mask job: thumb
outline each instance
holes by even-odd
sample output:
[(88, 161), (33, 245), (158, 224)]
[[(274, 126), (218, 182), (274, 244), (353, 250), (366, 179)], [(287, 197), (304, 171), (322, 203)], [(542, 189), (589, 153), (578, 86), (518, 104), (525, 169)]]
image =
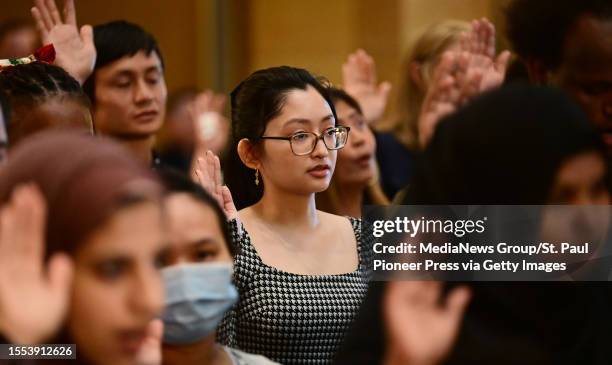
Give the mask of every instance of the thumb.
[(471, 292), (466, 286), (453, 289), (449, 295), (447, 301), (447, 313), (452, 321), (453, 327), (458, 327), (458, 324), (462, 321), (463, 315), (471, 296)]
[(147, 339), (150, 340), (161, 341), (163, 334), (163, 321), (160, 319), (153, 319), (149, 324), (146, 331), (147, 333)]
[(507, 51), (502, 52), (497, 58), (495, 62), (495, 67), (497, 71), (505, 73), (508, 64), (510, 59), (511, 55), (510, 51), (505, 50)]
[(136, 357), (135, 363), (138, 365), (158, 365), (162, 364), (162, 346), (161, 342), (163, 334), (163, 322), (159, 319), (153, 319), (148, 325), (146, 331), (147, 335)]
[(227, 186), (223, 186), (222, 189), (222, 193), (223, 201), (224, 203), (223, 208), (226, 214), (228, 220), (234, 219), (237, 215), (237, 211), (235, 205), (233, 201), (233, 198), (229, 189)]
[(382, 82), (379, 86), (379, 91), (380, 95), (386, 98), (387, 98), (392, 88), (392, 84), (390, 82), (386, 81), (384, 82)]
[(91, 25), (85, 25), (81, 27), (80, 32), (81, 40), (87, 45), (94, 45), (93, 34), (93, 29)]
[(64, 254), (56, 254), (51, 257), (48, 266), (48, 275), (49, 283), (52, 289), (56, 294), (61, 293), (60, 295), (67, 297), (72, 283), (74, 272), (74, 266), (72, 261), (68, 255)]

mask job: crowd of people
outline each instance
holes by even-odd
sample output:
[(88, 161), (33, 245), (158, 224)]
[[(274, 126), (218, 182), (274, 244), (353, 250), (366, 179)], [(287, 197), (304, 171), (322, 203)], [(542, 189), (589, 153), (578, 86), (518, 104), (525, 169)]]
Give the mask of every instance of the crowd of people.
[[(362, 48), (349, 55), (341, 67), (343, 83), (337, 86), (303, 68), (276, 66), (252, 72), (229, 95), (186, 88), (168, 96), (163, 53), (154, 36), (138, 25), (124, 20), (79, 27), (74, 0), (63, 0), (61, 12), (54, 0), (33, 0), (32, 22), (12, 20), (0, 25), (0, 223), (0, 344), (76, 344), (76, 360), (10, 360), (16, 364), (52, 363), (156, 365), (161, 364), (305, 365), (316, 364), (610, 364), (612, 288), (605, 282), (511, 282), (371, 281), (372, 237), (362, 216), (364, 205), (610, 205), (612, 136), (612, 3), (608, 0), (510, 0), (504, 12), (510, 50), (497, 51), (495, 26), (485, 17), (468, 22), (451, 19), (431, 25), (418, 37), (407, 54), (400, 79), (378, 83), (375, 60)], [(399, 90), (393, 113), (388, 113), (392, 85)]]

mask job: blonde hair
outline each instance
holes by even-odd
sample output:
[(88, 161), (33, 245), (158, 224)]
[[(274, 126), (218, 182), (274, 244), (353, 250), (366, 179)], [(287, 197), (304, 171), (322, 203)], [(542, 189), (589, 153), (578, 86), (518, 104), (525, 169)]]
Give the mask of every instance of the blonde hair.
[[(410, 150), (415, 151), (420, 149), (418, 138), (418, 118), (425, 95), (425, 91), (430, 81), (435, 66), (444, 52), (459, 40), (459, 36), (463, 33), (470, 30), (470, 24), (464, 21), (452, 20), (446, 20), (430, 26), (418, 37), (411, 47), (403, 63), (401, 83), (397, 99), (396, 110), (386, 123), (381, 125), (380, 130), (390, 132), (404, 145)], [(422, 86), (420, 87), (411, 75), (411, 69), (414, 64), (418, 65)]]

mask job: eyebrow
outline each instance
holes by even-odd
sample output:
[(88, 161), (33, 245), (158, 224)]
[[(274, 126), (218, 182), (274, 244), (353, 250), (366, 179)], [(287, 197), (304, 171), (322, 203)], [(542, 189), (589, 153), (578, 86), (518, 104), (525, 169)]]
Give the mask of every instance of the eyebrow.
[(204, 245), (208, 246), (213, 245), (219, 245), (219, 242), (216, 240), (212, 238), (203, 238), (191, 242), (188, 244), (189, 246), (194, 248), (198, 246)]
[(360, 116), (360, 114), (356, 111), (352, 111), (347, 117), (343, 119), (344, 118), (338, 118), (339, 121), (347, 120), (351, 120), (355, 118)]
[[(311, 120), (310, 119), (302, 118), (292, 118), (285, 122), (284, 126), (290, 125), (295, 123), (305, 125), (310, 124)], [(326, 122), (331, 120), (335, 120), (333, 114), (329, 114), (321, 119), (320, 122)]]
[[(138, 72), (132, 69), (122, 69), (117, 72), (114, 77), (130, 77)], [(144, 74), (148, 74), (152, 72), (157, 72), (161, 73), (162, 72), (161, 67), (160, 67), (156, 65), (154, 66), (150, 66), (145, 69)]]

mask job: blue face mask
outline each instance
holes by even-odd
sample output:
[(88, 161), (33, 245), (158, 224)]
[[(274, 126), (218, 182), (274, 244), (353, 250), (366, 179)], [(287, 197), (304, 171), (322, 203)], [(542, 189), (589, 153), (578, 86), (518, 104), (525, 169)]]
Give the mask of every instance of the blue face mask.
[(196, 342), (209, 336), (214, 332), (228, 310), (234, 305), (238, 298), (238, 292), (231, 282), (232, 276), (232, 263), (201, 263), (199, 264), (182, 264), (168, 267), (161, 270), (166, 289), (165, 300), (165, 310), (162, 318), (164, 323), (164, 335), (163, 342), (170, 344), (187, 344)]

